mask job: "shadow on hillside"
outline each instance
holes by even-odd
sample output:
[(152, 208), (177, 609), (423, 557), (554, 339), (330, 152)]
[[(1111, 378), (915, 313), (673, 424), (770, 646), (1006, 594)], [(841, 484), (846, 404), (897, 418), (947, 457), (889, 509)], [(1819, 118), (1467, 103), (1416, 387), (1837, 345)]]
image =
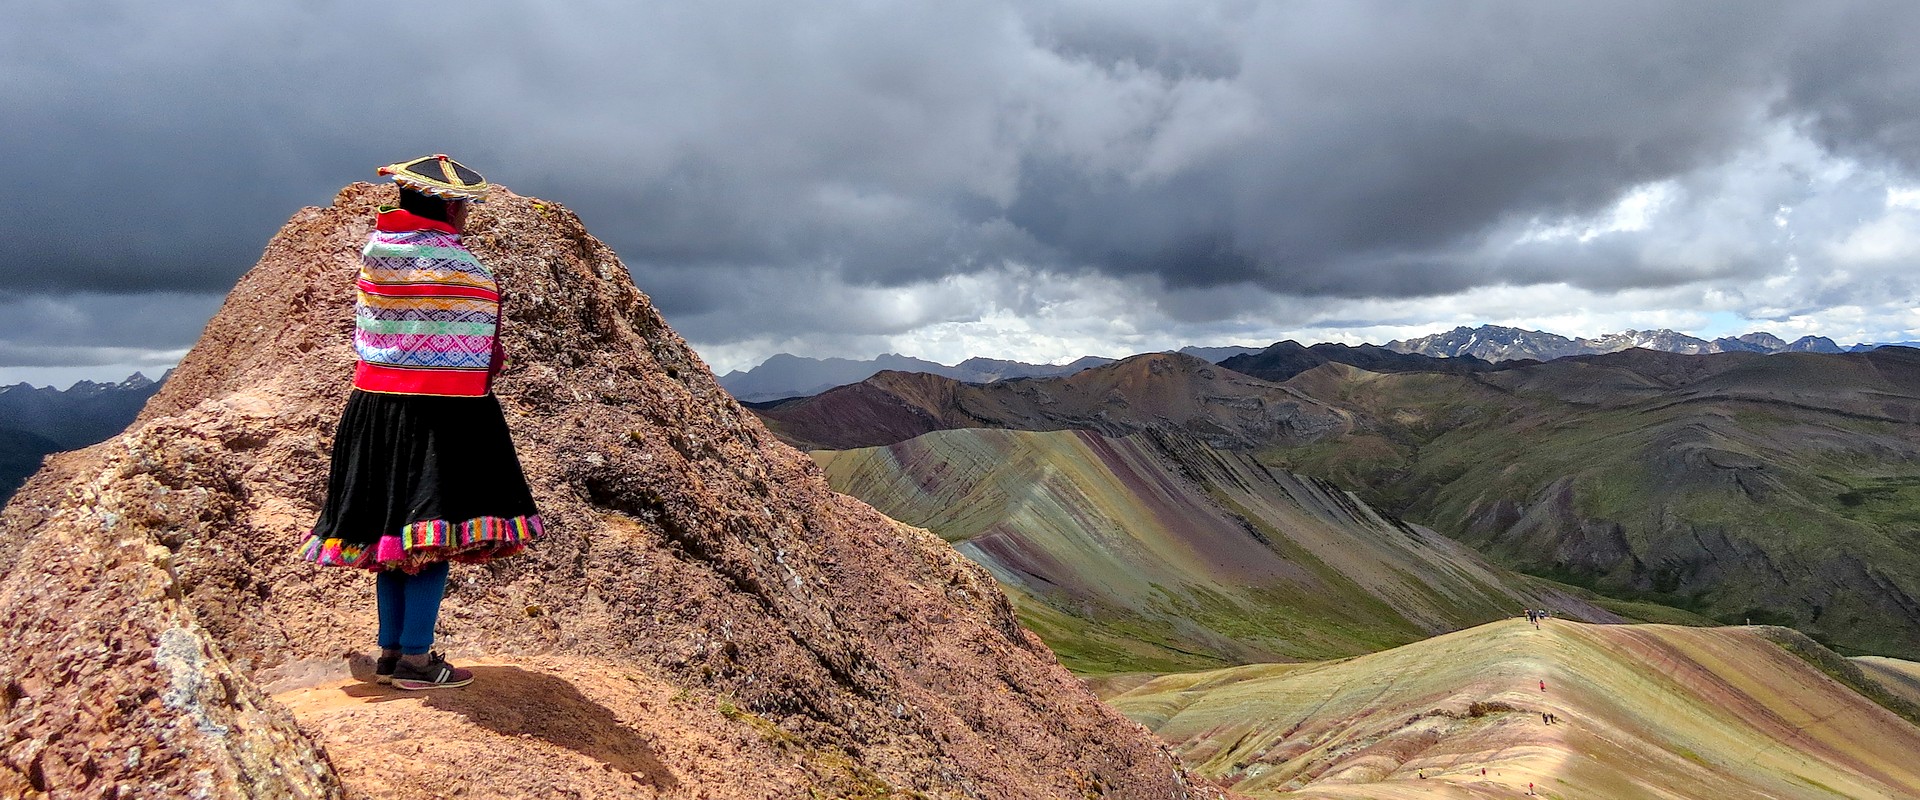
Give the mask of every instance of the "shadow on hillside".
[[(474, 682), (467, 687), (412, 693), (366, 684), (347, 688), (348, 695), (377, 698), (376, 702), (418, 698), (428, 707), (458, 713), (478, 726), (509, 737), (530, 736), (578, 752), (619, 771), (643, 777), (659, 790), (678, 787), (677, 780), (640, 736), (621, 722), (610, 710), (584, 696), (576, 687), (557, 677), (512, 666), (474, 666)], [(372, 671), (371, 659), (353, 658), (348, 666), (356, 677), (371, 681)]]

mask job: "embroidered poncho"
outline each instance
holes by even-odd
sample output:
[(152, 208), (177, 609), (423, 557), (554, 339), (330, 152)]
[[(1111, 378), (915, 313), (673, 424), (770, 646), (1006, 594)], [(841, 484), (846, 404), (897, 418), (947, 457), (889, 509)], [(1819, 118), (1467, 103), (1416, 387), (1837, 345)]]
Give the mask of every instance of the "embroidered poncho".
[(395, 209), (382, 209), (363, 253), (356, 305), (355, 347), (359, 360), (353, 387), (370, 392), (450, 396), (483, 396), (488, 393), (491, 374), (496, 364), (496, 336), (499, 319), (499, 290), (492, 275), (461, 243), (460, 234), (451, 225)]

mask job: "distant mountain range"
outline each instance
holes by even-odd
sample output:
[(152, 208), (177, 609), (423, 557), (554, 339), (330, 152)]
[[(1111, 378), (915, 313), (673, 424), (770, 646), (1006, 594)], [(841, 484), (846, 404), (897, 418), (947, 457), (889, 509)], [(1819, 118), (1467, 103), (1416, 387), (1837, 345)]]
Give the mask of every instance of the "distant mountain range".
[(86, 447), (122, 432), (161, 384), (137, 372), (118, 384), (79, 381), (64, 391), (22, 383), (0, 388), (0, 502), (4, 502), (38, 467), (47, 454)]
[(1284, 381), (1323, 364), (1338, 363), (1378, 373), (1421, 372), (1463, 373), (1493, 371), (1504, 366), (1469, 355), (1446, 358), (1414, 353), (1399, 352), (1375, 345), (1366, 344), (1355, 346), (1327, 343), (1304, 346), (1290, 340), (1275, 344), (1263, 350), (1229, 357), (1218, 362), (1221, 367), (1270, 381)]
[(917, 372), (941, 376), (968, 383), (988, 383), (1009, 378), (1058, 376), (1072, 374), (1090, 367), (1111, 363), (1114, 359), (1086, 356), (1064, 365), (1035, 364), (986, 358), (971, 358), (951, 366), (917, 358), (889, 353), (870, 360), (854, 360), (837, 358), (817, 359), (781, 353), (746, 371), (735, 370), (719, 377), (720, 385), (742, 402), (765, 402), (794, 397), (818, 394), (834, 387), (857, 383), (883, 371)]
[(1730, 352), (1754, 352), (1768, 354), (1783, 352), (1835, 353), (1871, 349), (1879, 345), (1867, 344), (1845, 349), (1826, 337), (1804, 336), (1790, 343), (1766, 331), (1708, 340), (1665, 329), (1650, 331), (1631, 330), (1592, 338), (1570, 338), (1552, 333), (1483, 324), (1478, 328), (1458, 327), (1450, 331), (1412, 339), (1389, 341), (1384, 347), (1391, 351), (1439, 357), (1470, 356), (1492, 362), (1525, 359), (1544, 361), (1571, 356), (1609, 353), (1635, 348), (1694, 355)]
[(1247, 449), (1278, 442), (1301, 443), (1316, 440), (1344, 426), (1341, 416), (1325, 404), (1282, 386), (1178, 353), (1150, 353), (1065, 376), (971, 384), (934, 375), (890, 371), (810, 397), (759, 406), (755, 409), (772, 432), (801, 449), (845, 449), (889, 445), (934, 431), (985, 427), (1035, 431), (1082, 429), (1117, 437), (1153, 430), (1184, 434), (1216, 447)]
[[(1709, 340), (1666, 329), (1650, 331), (1631, 330), (1589, 338), (1484, 324), (1380, 345), (1300, 344), (1289, 340), (1264, 348), (1241, 346), (1188, 346), (1176, 351), (1268, 380), (1281, 380), (1323, 362), (1343, 363), (1376, 372), (1485, 370), (1493, 363), (1520, 360), (1547, 361), (1570, 356), (1603, 354), (1636, 348), (1693, 355), (1732, 352), (1780, 353), (1785, 352), (1841, 353), (1865, 351), (1885, 346), (1920, 347), (1920, 342), (1862, 343), (1843, 347), (1827, 337), (1805, 336), (1790, 342), (1766, 331)], [(742, 402), (761, 403), (819, 394), (829, 389), (863, 381), (883, 371), (920, 372), (968, 383), (987, 383), (1014, 378), (1061, 377), (1117, 360), (1089, 355), (1060, 366), (976, 357), (952, 366), (892, 353), (866, 360), (808, 358), (782, 353), (751, 369), (721, 375), (720, 384)], [(1395, 354), (1448, 358), (1470, 357), (1486, 363), (1447, 366), (1393, 359)], [(1264, 353), (1257, 369), (1244, 358)], [(1301, 366), (1284, 375), (1288, 363)]]
[[(936, 375), (967, 383), (987, 383), (1016, 378), (1059, 377), (1115, 362), (1112, 358), (1085, 356), (1063, 365), (1025, 363), (1017, 361), (975, 357), (951, 366), (917, 358), (889, 353), (870, 360), (854, 360), (837, 358), (815, 359), (782, 353), (772, 356), (759, 366), (745, 371), (736, 370), (719, 377), (720, 384), (742, 402), (759, 403), (818, 394), (832, 388), (857, 383), (885, 371), (912, 372)], [(1259, 352), (1262, 348), (1242, 346), (1187, 347), (1177, 351), (1214, 363), (1236, 356)]]
[(1197, 357), (1216, 364), (1233, 357), (1260, 352), (1265, 348), (1258, 347), (1236, 346), (1217, 346), (1211, 347), (1189, 346), (1176, 351), (1182, 354)]

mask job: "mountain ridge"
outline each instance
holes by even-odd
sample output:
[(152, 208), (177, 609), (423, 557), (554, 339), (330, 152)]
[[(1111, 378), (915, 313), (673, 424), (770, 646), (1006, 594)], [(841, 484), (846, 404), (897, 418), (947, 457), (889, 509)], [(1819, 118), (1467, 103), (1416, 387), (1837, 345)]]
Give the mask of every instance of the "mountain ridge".
[(1386, 347), (1367, 344), (1355, 346), (1327, 343), (1304, 346), (1292, 340), (1286, 340), (1254, 353), (1235, 356), (1219, 362), (1220, 366), (1271, 381), (1282, 382), (1324, 363), (1340, 363), (1374, 372), (1478, 372), (1499, 369), (1500, 365), (1469, 355), (1440, 357), (1419, 353), (1400, 352)]
[(1491, 325), (1473, 327), (1459, 326), (1450, 331), (1403, 340), (1392, 340), (1382, 347), (1398, 352), (1439, 357), (1471, 356), (1491, 362), (1527, 359), (1545, 361), (1571, 356), (1600, 354), (1636, 348), (1695, 355), (1728, 352), (1804, 352), (1837, 353), (1848, 351), (1826, 337), (1806, 336), (1789, 343), (1770, 333), (1756, 332), (1734, 337), (1722, 337), (1710, 341), (1667, 329), (1647, 331), (1631, 330), (1589, 338), (1572, 338), (1547, 332)]
[(869, 360), (854, 360), (838, 358), (817, 359), (781, 353), (750, 369), (731, 371), (719, 378), (720, 384), (741, 401), (759, 403), (817, 394), (839, 386), (857, 383), (883, 371), (920, 372), (972, 383), (987, 383), (1011, 378), (1065, 375), (1114, 360), (1092, 356), (1084, 356), (1064, 365), (1038, 364), (973, 356), (952, 366), (890, 352)]
[(63, 390), (20, 383), (0, 388), (0, 503), (5, 503), (48, 454), (89, 446), (121, 432), (150, 397), (162, 388), (166, 375), (156, 382), (137, 371), (118, 383), (99, 383), (82, 380)]
[[(1386, 351), (1439, 358), (1471, 357), (1490, 363), (1529, 359), (1543, 361), (1574, 355), (1592, 355), (1636, 348), (1691, 354), (1730, 352), (1856, 352), (1887, 346), (1920, 346), (1920, 342), (1859, 343), (1842, 346), (1825, 337), (1807, 335), (1791, 342), (1764, 331), (1707, 340), (1668, 329), (1624, 331), (1587, 338), (1493, 325), (1459, 326), (1450, 331), (1378, 344), (1345, 345), (1328, 341), (1305, 346), (1286, 339), (1263, 348), (1237, 345), (1180, 347), (1177, 352), (1218, 364), (1289, 344), (1317, 351), (1340, 346), (1359, 351)], [(950, 365), (889, 352), (865, 361), (840, 358), (817, 359), (779, 352), (751, 369), (730, 371), (719, 380), (743, 402), (760, 403), (814, 395), (836, 387), (855, 383), (886, 370), (933, 373), (972, 384), (1020, 377), (1056, 377), (1119, 360), (1086, 355), (1066, 364), (1038, 364), (976, 356)]]
[(972, 427), (996, 427), (1040, 431), (1076, 428), (1123, 436), (1150, 429), (1180, 430), (1220, 447), (1242, 448), (1273, 441), (1317, 439), (1344, 424), (1338, 414), (1320, 402), (1277, 383), (1245, 375), (1187, 354), (1148, 353), (1061, 377), (1012, 379), (988, 384), (970, 384), (924, 373), (883, 372), (865, 381), (812, 396), (752, 408), (777, 436), (802, 449), (842, 449), (887, 445), (937, 430)]

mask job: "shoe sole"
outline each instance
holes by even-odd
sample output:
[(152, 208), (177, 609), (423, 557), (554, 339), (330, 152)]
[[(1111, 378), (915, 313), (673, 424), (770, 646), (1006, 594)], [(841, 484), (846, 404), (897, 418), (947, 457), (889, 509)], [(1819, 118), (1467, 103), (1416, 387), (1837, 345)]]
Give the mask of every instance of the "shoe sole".
[(440, 688), (456, 688), (466, 686), (473, 682), (473, 677), (465, 680), (440, 683), (424, 681), (397, 679), (390, 682), (392, 686), (399, 689), (409, 691), (416, 691)]

